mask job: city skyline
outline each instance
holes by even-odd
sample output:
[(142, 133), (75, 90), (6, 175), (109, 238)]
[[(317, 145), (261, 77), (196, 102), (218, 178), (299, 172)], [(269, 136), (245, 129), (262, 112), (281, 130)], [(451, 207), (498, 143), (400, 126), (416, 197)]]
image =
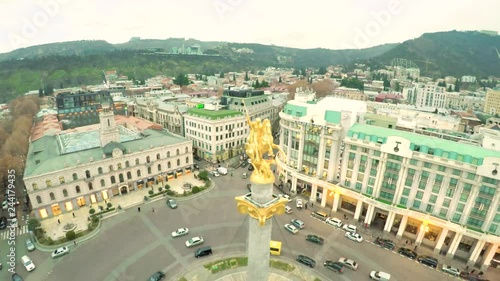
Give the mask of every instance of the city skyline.
[(426, 0), (417, 2), (402, 0), (361, 1), (332, 3), (320, 0), (315, 0), (302, 4), (297, 4), (282, 0), (276, 0), (269, 3), (259, 0), (252, 1), (238, 0), (209, 0), (201, 2), (193, 0), (167, 3), (154, 0), (146, 0), (136, 3), (121, 3), (115, 0), (100, 2), (94, 1), (63, 0), (17, 1), (7, 0), (0, 4), (3, 15), (0, 19), (0, 54), (20, 48), (51, 43), (81, 40), (104, 40), (113, 44), (126, 42), (133, 37), (148, 39), (191, 38), (203, 41), (215, 41), (270, 44), (295, 48), (360, 49), (390, 43), (397, 43), (419, 37), (424, 33), (455, 30), (490, 30), (498, 32), (498, 24), (495, 13), (500, 9), (500, 2), (488, 0), (486, 4), (480, 5), (472, 1), (442, 1), (438, 2)]

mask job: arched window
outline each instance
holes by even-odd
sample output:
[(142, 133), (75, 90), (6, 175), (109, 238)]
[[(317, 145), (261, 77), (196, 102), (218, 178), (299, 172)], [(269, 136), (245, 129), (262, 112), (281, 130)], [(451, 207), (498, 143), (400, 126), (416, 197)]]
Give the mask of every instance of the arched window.
[(68, 193), (66, 189), (63, 189), (63, 195), (64, 197), (68, 197)]
[(138, 165), (140, 164), (138, 163), (140, 163), (138, 158), (135, 159), (135, 164)]
[(80, 189), (81, 188), (77, 185), (75, 188), (77, 194), (81, 192)]
[(129, 172), (131, 171), (127, 172), (127, 178), (128, 180), (132, 179), (131, 172)]
[(167, 158), (171, 157), (170, 156), (170, 151), (168, 151), (167, 154)]
[(62, 176), (59, 177), (60, 184), (64, 184), (65, 182), (64, 177)]
[(103, 179), (101, 179), (100, 182), (101, 187), (104, 187), (105, 185), (105, 180)]
[(115, 176), (111, 176), (111, 184), (115, 184), (116, 183)]
[(160, 155), (159, 152), (156, 156), (156, 159), (159, 160), (160, 159)]
[(177, 166), (180, 166), (180, 159), (177, 159)]
[(47, 187), (51, 187), (51, 180), (46, 180), (46, 185)]
[(186, 146), (185, 151), (186, 154), (189, 153), (189, 148), (187, 147)]
[(119, 179), (120, 183), (123, 183), (124, 182), (124, 178), (123, 174), (119, 174)]
[(32, 183), (32, 186), (33, 190), (37, 190), (38, 188), (37, 184), (36, 183)]
[(176, 151), (176, 155), (179, 155), (180, 153), (178, 148)]
[(189, 162), (189, 157), (186, 157), (186, 164), (190, 163)]
[(89, 182), (88, 185), (89, 190), (93, 190), (93, 186), (91, 182)]
[(126, 161), (125, 164), (126, 167), (129, 167), (130, 166), (129, 161)]
[(102, 167), (99, 167), (98, 170), (98, 174), (103, 174), (103, 171)]
[(137, 177), (141, 177), (141, 171), (139, 170), (137, 170)]
[(38, 204), (42, 204), (42, 200), (40, 196), (36, 196), (36, 199)]
[(77, 174), (75, 173), (73, 173), (72, 176), (73, 180), (77, 180), (78, 178)]
[(51, 200), (55, 200), (55, 196), (54, 193), (51, 192), (49, 195)]
[(109, 166), (109, 171), (113, 171), (113, 166), (111, 163)]
[(90, 178), (91, 176), (90, 171), (88, 170), (85, 171), (86, 177), (86, 178)]
[(160, 171), (161, 173), (161, 164), (158, 164), (157, 168), (159, 173)]
[(171, 167), (171, 163), (170, 160), (167, 164), (168, 169), (172, 168)]
[(148, 155), (146, 158), (146, 162), (149, 163), (150, 163), (150, 158)]
[(151, 167), (148, 167), (147, 169), (149, 175), (150, 173), (151, 175), (152, 171)]
[(117, 164), (118, 169), (122, 169), (122, 164), (120, 163)]

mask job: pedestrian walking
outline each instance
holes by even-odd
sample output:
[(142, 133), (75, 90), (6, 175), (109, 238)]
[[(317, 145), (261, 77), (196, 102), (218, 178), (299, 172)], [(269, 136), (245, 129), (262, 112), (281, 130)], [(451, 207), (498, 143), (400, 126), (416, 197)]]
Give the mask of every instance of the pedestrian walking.
[(75, 247), (77, 243), (75, 239), (74, 243)]
[(76, 217), (73, 211), (72, 215), (74, 219)]
[(154, 206), (152, 209), (152, 212), (155, 212)]
[(60, 220), (58, 218), (57, 222), (58, 220), (58, 224), (60, 224)]
[(405, 244), (408, 245), (408, 240), (406, 240)]
[(307, 209), (307, 204), (305, 204), (305, 209)]
[(142, 211), (141, 210), (140, 206), (139, 208), (138, 206), (138, 212)]
[(417, 249), (417, 245), (415, 245), (414, 250), (415, 252)]
[(315, 206), (314, 205), (312, 201), (311, 203), (311, 207)]

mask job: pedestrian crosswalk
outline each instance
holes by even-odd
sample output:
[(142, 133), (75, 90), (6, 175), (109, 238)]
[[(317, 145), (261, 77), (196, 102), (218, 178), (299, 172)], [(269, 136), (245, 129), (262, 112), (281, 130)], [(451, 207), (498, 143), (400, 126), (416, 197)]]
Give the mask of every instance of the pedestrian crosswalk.
[[(16, 237), (19, 236), (26, 234), (29, 232), (28, 229), (28, 225), (24, 225), (16, 229)], [(8, 228), (4, 230), (0, 233), (0, 240), (7, 240), (10, 235), (11, 235), (10, 232), (11, 230)]]

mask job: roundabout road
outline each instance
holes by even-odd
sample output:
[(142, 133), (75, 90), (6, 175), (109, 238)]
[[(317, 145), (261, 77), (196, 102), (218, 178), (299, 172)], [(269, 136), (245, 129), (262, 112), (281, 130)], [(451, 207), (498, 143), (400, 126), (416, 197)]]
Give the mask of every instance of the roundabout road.
[[(167, 280), (181, 272), (189, 270), (189, 266), (195, 262), (194, 248), (186, 248), (183, 242), (194, 236), (203, 236), (206, 245), (212, 246), (215, 254), (224, 256), (229, 253), (245, 251), (248, 231), (248, 218), (237, 212), (234, 197), (245, 193), (248, 179), (241, 179), (241, 174), (248, 170), (241, 168), (234, 172), (234, 176), (222, 176), (214, 179), (216, 186), (212, 191), (195, 199), (179, 202), (179, 208), (174, 210), (167, 207), (164, 199), (141, 206), (142, 212), (138, 212), (135, 208), (129, 209), (122, 214), (103, 221), (100, 233), (93, 239), (71, 248), (71, 254), (55, 260), (50, 258), (50, 253), (35, 251), (29, 254), (37, 267), (33, 272), (29, 273), (23, 268), (17, 269), (27, 281), (39, 281), (44, 280), (57, 281), (61, 280), (82, 281), (114, 280), (125, 281), (146, 280), (154, 272), (160, 270), (166, 272)], [(317, 263), (316, 270), (323, 275), (336, 280), (368, 280), (368, 275), (371, 270), (383, 270), (389, 272), (394, 276), (391, 280), (452, 280), (441, 272), (430, 269), (400, 256), (379, 248), (367, 242), (357, 243), (343, 237), (344, 233), (310, 217), (310, 210), (298, 211), (292, 204), (293, 214), (286, 214), (273, 218), (273, 231), (272, 238), (283, 242), (283, 256), (294, 260), (297, 254), (304, 254), (314, 258)], [(354, 272), (347, 269), (340, 275), (325, 269), (322, 264), (325, 259), (337, 260), (341, 256), (352, 258), (360, 264), (358, 271)], [(285, 231), (282, 226), (292, 218), (299, 218), (305, 222), (306, 228), (293, 235)], [(305, 241), (305, 236), (312, 233), (325, 237), (325, 244), (321, 246)], [(188, 227), (190, 232), (187, 236), (172, 238), (170, 233), (181, 227)], [(303, 266), (295, 263), (296, 268)]]

